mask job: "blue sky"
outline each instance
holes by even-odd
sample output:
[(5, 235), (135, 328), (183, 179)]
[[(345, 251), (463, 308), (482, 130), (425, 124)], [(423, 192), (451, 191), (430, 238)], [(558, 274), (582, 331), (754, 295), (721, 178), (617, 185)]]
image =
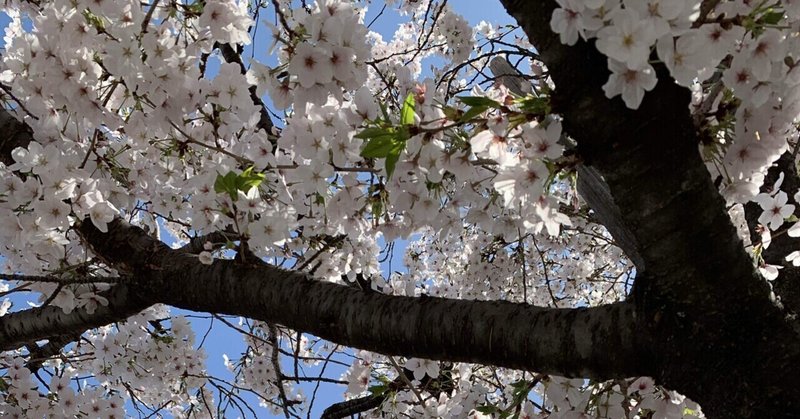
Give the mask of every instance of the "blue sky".
[[(195, 313), (173, 310), (173, 314), (183, 314), (192, 316), (193, 326), (197, 334), (197, 342), (203, 341), (203, 346), (208, 354), (207, 365), (208, 373), (232, 382), (233, 377), (223, 364), (223, 354), (227, 354), (232, 360), (236, 360), (245, 349), (241, 335), (217, 320), (212, 320), (194, 317), (199, 316), (207, 317), (207, 313)], [(456, 0), (449, 2), (451, 6), (460, 13), (473, 25), (485, 20), (494, 24), (507, 24), (513, 22), (505, 12), (499, 2), (480, 0)], [(343, 400), (344, 386), (322, 383), (317, 394), (314, 408), (309, 417), (318, 418), (324, 409), (333, 403)], [(265, 25), (261, 25), (251, 47), (245, 50), (243, 56), (248, 57), (252, 54), (258, 59), (266, 64), (275, 64), (274, 60), (265, 54), (272, 41), (269, 37), (269, 30)], [(372, 25), (372, 30), (379, 32), (388, 40), (403, 19), (388, 8)], [(388, 260), (381, 265), (387, 278), (391, 271), (403, 271), (402, 256), (406, 242), (398, 241), (395, 245), (391, 269)], [(259, 418), (283, 417), (283, 415), (271, 416), (267, 410), (258, 407), (255, 397), (243, 395), (244, 399), (250, 401)], [(345, 371), (344, 367), (330, 365), (326, 371), (325, 376), (336, 379)], [(367, 15), (366, 21), (370, 22), (380, 9), (381, 1), (376, 1)], [(306, 396), (310, 398), (315, 383), (302, 383), (301, 386)], [(15, 297), (17, 309), (24, 307), (24, 294)], [(283, 366), (287, 375), (294, 367), (287, 358)], [(5, 27), (8, 23), (8, 18), (0, 13), (0, 27)], [(271, 6), (262, 15), (262, 19), (271, 19)], [(231, 409), (225, 417), (237, 417), (238, 409)], [(319, 370), (315, 368), (306, 369), (307, 375), (312, 375)], [(231, 323), (237, 324), (239, 319), (231, 319)], [(264, 102), (269, 103), (266, 96)], [(208, 331), (213, 322), (213, 328)]]

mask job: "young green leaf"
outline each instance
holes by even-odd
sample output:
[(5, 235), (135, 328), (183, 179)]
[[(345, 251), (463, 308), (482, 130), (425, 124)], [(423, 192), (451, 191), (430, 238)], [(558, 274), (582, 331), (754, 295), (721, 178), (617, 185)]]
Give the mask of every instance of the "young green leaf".
[(487, 110), (490, 106), (482, 105), (473, 106), (463, 114), (461, 118), (461, 122), (465, 122), (469, 121), (480, 114)]
[(468, 106), (473, 106), (471, 107), (479, 106), (483, 106), (497, 108), (501, 107), (500, 103), (492, 99), (486, 97), (474, 96), (459, 96), (458, 99), (463, 103)]
[(237, 175), (232, 171), (224, 175), (218, 174), (214, 184), (214, 188), (215, 192), (220, 193), (226, 193), (230, 195), (232, 200), (236, 201), (237, 197)]
[(253, 173), (253, 166), (247, 168), (244, 172), (237, 177), (237, 184), (236, 182), (237, 189), (246, 193), (251, 189), (258, 186), (264, 181), (265, 175), (261, 173)]
[(783, 18), (784, 14), (782, 11), (771, 11), (766, 13), (762, 16), (760, 20), (762, 24), (769, 25), (775, 25)]
[(443, 106), (442, 110), (448, 120), (455, 121), (459, 120), (461, 118), (460, 115), (460, 111), (454, 107), (450, 106)]
[(387, 155), (385, 163), (387, 174), (387, 178), (391, 178), (396, 166), (396, 164), (404, 148), (402, 143), (401, 148), (394, 148), (391, 150), (389, 155)]
[(388, 386), (384, 385), (375, 385), (377, 386), (372, 386), (368, 388), (368, 390), (371, 394), (375, 396), (379, 396), (381, 395), (388, 390)]
[(550, 107), (549, 96), (537, 96), (530, 95), (525, 97), (517, 99), (514, 101), (520, 108), (524, 112), (529, 114), (542, 115), (549, 114), (551, 110)]
[(393, 136), (394, 132), (392, 128), (374, 127), (369, 127), (360, 132), (353, 137), (363, 139), (370, 139), (378, 137), (387, 136)]
[(382, 136), (376, 137), (368, 141), (361, 153), (361, 157), (374, 158), (383, 158), (388, 156), (398, 141), (394, 136)]
[(415, 101), (413, 93), (409, 93), (404, 101), (403, 106), (401, 112), (401, 124), (406, 125), (414, 125), (415, 107)]

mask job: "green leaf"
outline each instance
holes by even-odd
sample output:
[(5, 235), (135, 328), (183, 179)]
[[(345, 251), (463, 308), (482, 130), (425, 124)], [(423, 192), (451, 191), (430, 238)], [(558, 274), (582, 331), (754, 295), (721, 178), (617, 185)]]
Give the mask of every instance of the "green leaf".
[(236, 188), (246, 193), (253, 188), (258, 186), (262, 183), (266, 176), (262, 173), (253, 173), (253, 166), (246, 168), (241, 174), (237, 176), (236, 184)]
[(87, 23), (94, 27), (98, 32), (102, 32), (105, 28), (105, 24), (103, 20), (100, 16), (94, 14), (88, 10), (84, 10), (83, 14), (85, 19)]
[(404, 148), (404, 143), (399, 149), (393, 148), (389, 155), (386, 158), (385, 164), (387, 173), (387, 178), (391, 178), (396, 166), (396, 164)]
[(405, 143), (409, 137), (409, 130), (402, 126), (397, 129), (393, 127), (387, 128), (376, 128), (378, 127), (367, 128), (356, 136), (360, 138), (369, 139), (360, 153), (361, 157), (372, 158), (386, 158), (386, 168), (388, 177), (391, 177), (397, 162), (405, 147)]
[(172, 336), (153, 336), (153, 340), (154, 339), (163, 343), (170, 344), (174, 342), (175, 338)]
[(378, 396), (384, 393), (389, 389), (386, 385), (375, 385), (377, 386), (372, 386), (368, 388), (368, 389), (372, 395), (377, 396)]
[(479, 106), (483, 106), (496, 108), (500, 108), (501, 104), (496, 101), (486, 97), (474, 96), (459, 96), (458, 99), (463, 103), (468, 106), (473, 106), (471, 107)]
[(442, 110), (448, 120), (454, 121), (458, 121), (461, 117), (459, 115), (460, 111), (457, 109), (451, 106), (446, 106), (442, 108)]
[(781, 11), (770, 11), (772, 12), (765, 13), (760, 20), (762, 24), (772, 25), (776, 25), (783, 17), (784, 13)]
[(247, 192), (253, 188), (259, 186), (265, 178), (265, 174), (254, 172), (252, 166), (244, 170), (241, 174), (231, 171), (224, 175), (218, 174), (214, 184), (214, 190), (218, 193), (227, 193), (234, 202), (238, 199), (238, 191)]
[(201, 15), (203, 12), (204, 6), (204, 2), (202, 1), (198, 1), (196, 2), (185, 6), (184, 10), (188, 13), (192, 15)]
[(395, 146), (397, 142), (396, 138), (393, 136), (379, 136), (381, 137), (376, 137), (369, 140), (361, 152), (361, 156), (369, 158), (382, 158), (387, 157)]
[(410, 132), (407, 126), (400, 126), (394, 134), (396, 140), (403, 143), (409, 139), (410, 137)]
[(409, 93), (404, 101), (403, 106), (401, 112), (401, 124), (406, 125), (414, 125), (415, 107), (415, 101), (413, 93)]
[(224, 175), (219, 174), (215, 180), (214, 187), (215, 192), (220, 193), (228, 193), (234, 201), (237, 199), (237, 174), (231, 171)]
[(481, 413), (486, 414), (495, 414), (500, 412), (500, 409), (495, 406), (491, 405), (483, 405), (475, 407), (475, 410)]
[(487, 110), (490, 106), (482, 105), (477, 106), (473, 106), (463, 114), (460, 120), (463, 122), (469, 121), (480, 114)]
[(531, 114), (542, 115), (549, 114), (551, 110), (548, 96), (536, 96), (531, 95), (515, 100), (515, 102), (523, 112)]
[(372, 215), (376, 218), (380, 217), (383, 213), (383, 205), (382, 200), (378, 198), (379, 199), (374, 199), (371, 206)]
[(383, 136), (393, 136), (394, 132), (392, 128), (373, 127), (369, 127), (354, 136), (355, 138), (364, 139), (370, 139)]

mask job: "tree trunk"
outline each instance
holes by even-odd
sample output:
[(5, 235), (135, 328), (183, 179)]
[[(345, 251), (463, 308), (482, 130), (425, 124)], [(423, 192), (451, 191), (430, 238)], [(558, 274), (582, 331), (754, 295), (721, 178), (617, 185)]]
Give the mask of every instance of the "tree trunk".
[(758, 275), (726, 212), (724, 203), (698, 153), (698, 140), (689, 112), (689, 91), (673, 83), (663, 66), (657, 66), (659, 84), (646, 97), (638, 110), (628, 110), (619, 98), (607, 100), (601, 88), (608, 76), (607, 61), (593, 46), (583, 41), (572, 47), (563, 45), (548, 24), (556, 2), (539, 3), (520, 0), (502, 0), (508, 12), (516, 18), (548, 68), (556, 85), (552, 98), (554, 111), (563, 115), (565, 131), (577, 141), (581, 157), (599, 170), (620, 210), (621, 220), (616, 220), (632, 232), (647, 270), (638, 273), (632, 297), (644, 316), (649, 332), (659, 346), (657, 380), (699, 402), (710, 418), (787, 417), (800, 413), (800, 390), (789, 382), (800, 373), (800, 343), (797, 320), (773, 303), (768, 284)]

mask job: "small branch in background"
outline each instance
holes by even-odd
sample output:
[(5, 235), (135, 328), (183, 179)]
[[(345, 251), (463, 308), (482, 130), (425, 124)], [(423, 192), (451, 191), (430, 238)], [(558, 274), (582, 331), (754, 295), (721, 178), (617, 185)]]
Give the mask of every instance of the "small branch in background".
[(142, 35), (146, 33), (147, 33), (148, 26), (150, 21), (159, 2), (159, 0), (154, 0), (150, 8), (147, 12), (142, 22), (141, 27), (141, 33)]
[(408, 387), (415, 395), (419, 400), (421, 404), (424, 408), (427, 408), (425, 401), (418, 389), (417, 389), (406, 375), (404, 369), (396, 362), (392, 356), (389, 356), (388, 358), (393, 367), (397, 370), (400, 378)]
[[(274, 124), (270, 117), (266, 106), (256, 92), (256, 86), (250, 86), (249, 89), (251, 99), (255, 105), (259, 107), (260, 117), (258, 124), (256, 126), (256, 130), (263, 129), (269, 137), (274, 137), (272, 132)], [(230, 44), (224, 43), (216, 43), (215, 45), (219, 50), (226, 62), (238, 64), (240, 68), (241, 74), (245, 74), (247, 70), (241, 58), (241, 56)]]
[(296, 401), (289, 401), (286, 396), (285, 390), (283, 386), (284, 375), (281, 370), (279, 359), (279, 351), (278, 330), (277, 326), (270, 324), (268, 325), (269, 333), (268, 340), (272, 346), (271, 359), (276, 375), (276, 383), (281, 401), (281, 405), (283, 409), (286, 418), (290, 418), (292, 416), (290, 410), (289, 410), (292, 405), (300, 403)]
[(66, 334), (64, 335), (54, 336), (48, 339), (48, 342), (41, 346), (37, 346), (34, 344), (28, 345), (29, 353), (29, 360), (26, 366), (34, 374), (42, 367), (43, 363), (52, 357), (60, 353), (63, 348), (69, 344), (76, 341), (80, 338), (80, 334)]
[(13, 274), (9, 275), (0, 275), (0, 279), (8, 281), (56, 283), (61, 285), (80, 284), (96, 284), (100, 283), (109, 284), (117, 284), (130, 278), (124, 277), (104, 277), (82, 276), (78, 276), (67, 278), (60, 278), (51, 276), (29, 275), (20, 275)]
[(9, 87), (4, 84), (0, 83), (0, 89), (4, 91), (13, 101), (17, 103), (17, 104), (27, 115), (36, 120), (40, 119), (31, 113), (25, 106), (22, 101), (15, 96), (11, 91), (10, 87)]

